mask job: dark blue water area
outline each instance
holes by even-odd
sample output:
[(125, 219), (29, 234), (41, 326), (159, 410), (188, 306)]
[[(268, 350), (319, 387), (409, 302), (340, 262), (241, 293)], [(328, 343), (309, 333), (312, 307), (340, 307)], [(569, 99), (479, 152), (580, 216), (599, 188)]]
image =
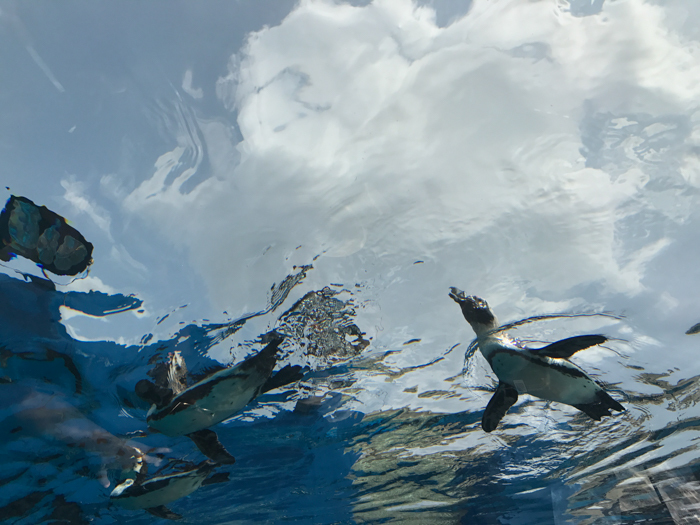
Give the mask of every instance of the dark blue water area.
[[(261, 395), (239, 416), (213, 427), (221, 443), (236, 459), (235, 464), (214, 467), (219, 480), (167, 505), (187, 523), (462, 523), (466, 524), (661, 523), (692, 523), (700, 469), (695, 467), (693, 433), (699, 426), (696, 419), (684, 417), (661, 424), (650, 424), (650, 412), (665, 404), (670, 411), (694, 404), (697, 379), (691, 378), (676, 385), (666, 384), (659, 395), (626, 394), (627, 413), (593, 424), (584, 415), (528, 398), (512, 408), (498, 433), (486, 434), (480, 429), (483, 405), (450, 414), (402, 408), (364, 413), (350, 407), (355, 380), (382, 362), (355, 358), (305, 371), (304, 381)], [(168, 437), (149, 430), (146, 421), (147, 404), (134, 394), (135, 384), (175, 351), (182, 353), (192, 373), (217, 363), (207, 354), (214, 346), (244, 325), (245, 319), (224, 323), (183, 324), (171, 338), (159, 339), (145, 333), (139, 345), (124, 345), (109, 341), (74, 340), (60, 321), (62, 306), (94, 316), (125, 315), (144, 306), (134, 295), (58, 291), (50, 281), (37, 277), (0, 275), (0, 517), (6, 523), (151, 523), (164, 521), (142, 510), (126, 510), (110, 500), (110, 494), (132, 466), (134, 446), (145, 454), (149, 478), (190, 468), (206, 459), (187, 437)], [(322, 395), (308, 395), (313, 382), (332, 386)], [(663, 386), (663, 373), (646, 382)]]
[[(222, 325), (185, 326), (170, 340), (153, 342), (149, 345), (127, 347), (111, 342), (74, 341), (59, 321), (61, 305), (95, 316), (141, 308), (141, 301), (133, 297), (98, 293), (58, 292), (49, 280), (27, 276), (25, 281), (0, 274), (0, 332), (2, 368), (0, 408), (3, 473), (0, 477), (0, 518), (13, 523), (150, 523), (158, 519), (142, 511), (127, 511), (110, 504), (109, 497), (133, 445), (146, 452), (152, 469), (179, 462), (200, 462), (203, 458), (190, 440), (145, 432), (146, 404), (133, 394), (135, 382), (146, 377), (155, 359), (185, 345), (190, 370), (209, 366), (213, 361), (204, 355), (212, 344), (211, 330)], [(313, 404), (282, 412), (275, 418), (259, 417), (247, 422), (233, 422), (218, 427), (219, 438), (237, 458), (235, 466), (218, 471), (229, 471), (229, 482), (200, 488), (197, 498), (184, 498), (172, 507), (193, 523), (261, 522), (334, 523), (352, 522), (353, 490), (348, 474), (358, 455), (344, 446), (347, 430), (362, 421), (362, 413), (341, 411), (325, 418), (322, 411), (339, 404), (329, 396), (322, 407)], [(257, 398), (260, 403), (284, 402), (288, 394), (279, 391)]]
[[(345, 451), (341, 441), (332, 435), (338, 427), (315, 415), (286, 414), (271, 421), (228, 425), (226, 429), (218, 428), (219, 438), (237, 458), (236, 464), (220, 471), (229, 471), (229, 481), (201, 488), (196, 493), (169, 506), (184, 517), (186, 523), (352, 523), (352, 503), (355, 493), (347, 476), (356, 458), (355, 454)], [(128, 511), (106, 508), (98, 508), (101, 522), (152, 523), (156, 518), (142, 511)], [(185, 437), (182, 442), (172, 448), (172, 454), (193, 458), (192, 445)], [(153, 444), (173, 445), (156, 439)]]

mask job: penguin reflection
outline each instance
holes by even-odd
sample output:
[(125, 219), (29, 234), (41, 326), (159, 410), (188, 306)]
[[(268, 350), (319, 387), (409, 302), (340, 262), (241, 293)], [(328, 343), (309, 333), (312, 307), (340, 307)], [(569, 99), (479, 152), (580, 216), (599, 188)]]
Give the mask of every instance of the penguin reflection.
[(116, 487), (110, 495), (110, 500), (127, 509), (134, 510), (143, 509), (156, 516), (166, 519), (177, 520), (183, 518), (166, 507), (169, 503), (188, 495), (204, 485), (228, 481), (228, 473), (213, 474), (215, 464), (208, 460), (196, 465), (185, 461), (186, 467), (175, 473), (164, 475), (158, 475), (146, 480), (147, 465), (144, 461), (138, 470), (136, 478), (128, 478)]

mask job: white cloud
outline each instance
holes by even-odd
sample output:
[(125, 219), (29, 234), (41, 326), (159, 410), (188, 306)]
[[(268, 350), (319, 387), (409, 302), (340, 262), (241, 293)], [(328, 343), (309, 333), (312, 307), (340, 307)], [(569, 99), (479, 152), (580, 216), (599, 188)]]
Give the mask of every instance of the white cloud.
[(78, 292), (86, 292), (95, 291), (102, 292), (106, 294), (114, 294), (118, 292), (112, 287), (102, 282), (100, 278), (93, 276), (85, 276), (87, 277), (73, 280), (62, 288), (62, 291), (67, 292), (71, 291)]
[(110, 218), (108, 213), (98, 205), (94, 204), (87, 196), (85, 190), (85, 185), (74, 177), (60, 181), (65, 191), (64, 198), (74, 206), (78, 211), (86, 213), (101, 230), (110, 235)]
[[(635, 294), (642, 290), (645, 265), (668, 241), (662, 233), (650, 236), (643, 246), (624, 248), (619, 239), (620, 223), (646, 209), (682, 221), (674, 202), (649, 193), (648, 182), (659, 175), (659, 162), (651, 163), (638, 150), (643, 142), (663, 161), (666, 150), (648, 142), (666, 127), (650, 124), (645, 131), (627, 131), (638, 114), (654, 119), (691, 113), (700, 94), (700, 66), (695, 58), (695, 47), (667, 25), (664, 8), (637, 0), (607, 3), (601, 15), (574, 18), (556, 0), (475, 1), (470, 13), (445, 28), (436, 27), (432, 10), (404, 0), (378, 0), (362, 8), (334, 2), (306, 0), (279, 25), (253, 33), (245, 47), (230, 63), (230, 73), (217, 83), (217, 95), (235, 113), (243, 140), (236, 145), (223, 124), (197, 120), (200, 129), (219, 130), (204, 137), (214, 162), (207, 179), (187, 194), (180, 187), (192, 173), (179, 164), (183, 143), (157, 160), (155, 174), (128, 197), (128, 206), (167, 225), (174, 241), (189, 248), (191, 261), (206, 277), (213, 300), (223, 307), (250, 299), (251, 287), (285, 273), (284, 256), (301, 244), (309, 257), (323, 251), (344, 258), (354, 254), (380, 274), (393, 261), (428, 257), (474, 281), (517, 281), (540, 292), (561, 292), (600, 280), (613, 291)], [(600, 165), (586, 166), (585, 119), (610, 114), (610, 129), (630, 135), (604, 152)], [(697, 185), (697, 163), (690, 143), (673, 143), (679, 176)], [(246, 278), (230, 278), (231, 271)]]

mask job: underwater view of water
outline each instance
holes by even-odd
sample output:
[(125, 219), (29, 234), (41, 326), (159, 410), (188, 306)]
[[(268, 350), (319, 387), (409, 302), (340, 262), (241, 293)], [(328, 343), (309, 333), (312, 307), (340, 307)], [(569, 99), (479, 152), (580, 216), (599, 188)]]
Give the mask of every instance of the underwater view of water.
[[(271, 0), (114, 2), (0, 0), (0, 519), (13, 524), (267, 523), (559, 524), (700, 524), (700, 273), (700, 4), (693, 0)], [(476, 339), (488, 311), (468, 312), (454, 288), (485, 299), (498, 320)], [(547, 376), (549, 390), (535, 390), (524, 372), (501, 363), (514, 355)], [(597, 400), (550, 395), (588, 377)], [(610, 409), (595, 417), (596, 404), (608, 394)], [(545, 346), (567, 338), (592, 334), (597, 337)]]

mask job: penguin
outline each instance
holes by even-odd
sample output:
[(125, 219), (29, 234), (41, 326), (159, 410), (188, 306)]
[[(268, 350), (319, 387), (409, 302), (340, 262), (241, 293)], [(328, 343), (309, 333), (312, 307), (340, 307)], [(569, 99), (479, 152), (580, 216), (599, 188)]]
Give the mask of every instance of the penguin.
[(700, 323), (697, 323), (694, 325), (685, 332), (686, 335), (692, 335), (700, 333)]
[(81, 233), (67, 223), (65, 218), (43, 206), (38, 206), (28, 198), (12, 195), (0, 213), (0, 260), (9, 261), (17, 255), (27, 258), (46, 270), (61, 276), (69, 275), (74, 276), (86, 270), (92, 263), (93, 245), (85, 239)]
[(126, 509), (133, 510), (143, 509), (156, 516), (166, 519), (177, 520), (183, 517), (169, 509), (165, 505), (180, 498), (187, 496), (202, 486), (227, 480), (227, 474), (209, 476), (216, 466), (211, 462), (206, 460), (187, 470), (173, 474), (154, 477), (150, 479), (145, 479), (145, 468), (139, 472), (136, 478), (128, 478), (114, 488), (110, 495), (111, 501)]
[(286, 366), (273, 376), (272, 372), (277, 361), (278, 349), (284, 338), (273, 331), (269, 336), (270, 340), (266, 347), (254, 356), (233, 367), (220, 369), (188, 387), (182, 371), (187, 371), (181, 356), (171, 362), (168, 374), (168, 386), (164, 387), (147, 380), (141, 380), (136, 385), (136, 394), (151, 404), (146, 420), (150, 428), (171, 437), (187, 435), (205, 455), (217, 463), (232, 463), (236, 461), (223, 447), (210, 427), (231, 417), (241, 410), (262, 393), (303, 378), (300, 366)]
[(516, 403), (519, 394), (527, 393), (540, 399), (568, 404), (583, 412), (593, 420), (600, 421), (602, 417), (611, 415), (610, 410), (625, 411), (624, 407), (613, 398), (580, 368), (568, 360), (572, 355), (581, 350), (604, 343), (608, 339), (602, 335), (584, 335), (567, 338), (537, 349), (528, 348), (518, 341), (498, 330), (498, 322), (485, 300), (475, 296), (466, 296), (462, 290), (452, 287), (448, 296), (458, 303), (464, 316), (476, 333), (479, 349), (500, 381), (497, 389), (486, 408), (482, 420), (483, 431), (493, 432), (510, 407)]

